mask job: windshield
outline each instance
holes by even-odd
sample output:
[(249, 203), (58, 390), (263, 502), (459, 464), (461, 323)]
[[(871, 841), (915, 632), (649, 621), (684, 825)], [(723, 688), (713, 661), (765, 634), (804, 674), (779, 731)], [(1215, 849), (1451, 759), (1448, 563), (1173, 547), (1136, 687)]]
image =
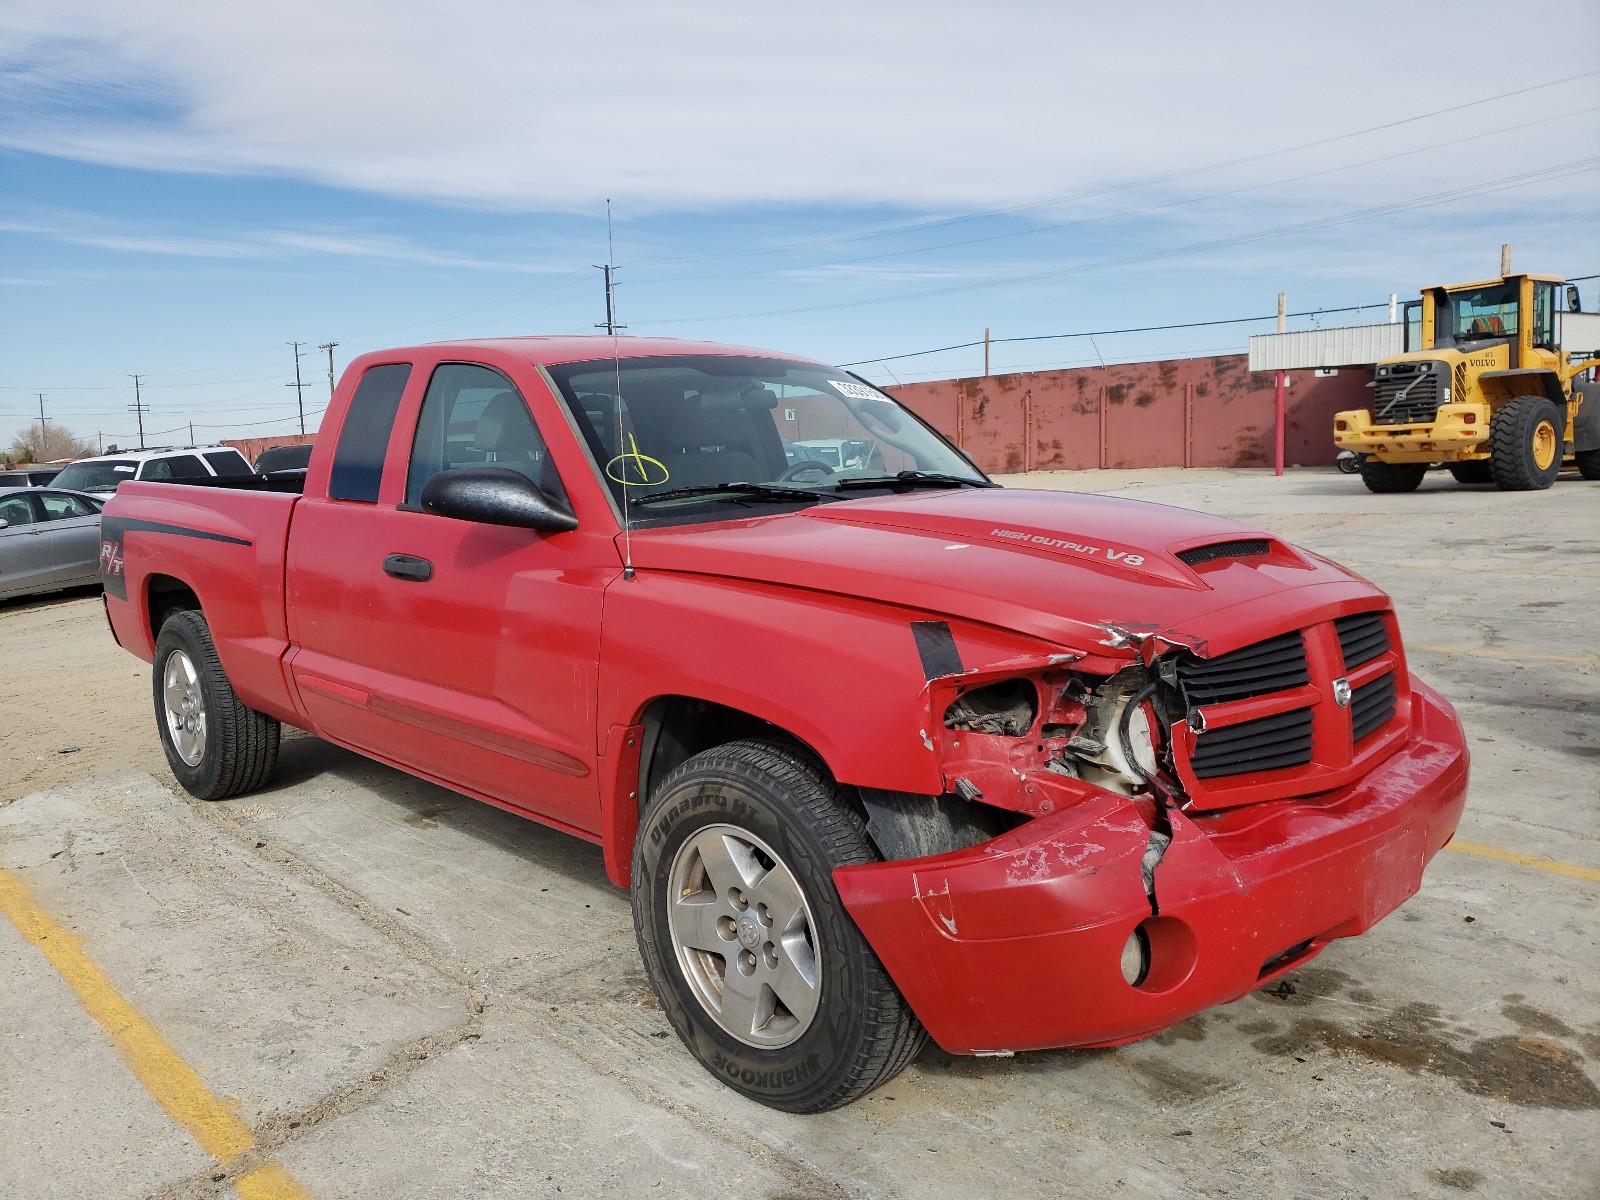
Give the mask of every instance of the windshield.
[(108, 460), (88, 461), (67, 465), (52, 482), (53, 486), (63, 489), (94, 493), (109, 493), (115, 491), (120, 482), (134, 478), (138, 464), (133, 460)]
[[(626, 358), (563, 365), (549, 368), (619, 505), (626, 505), (633, 522), (727, 519), (731, 506), (807, 504), (856, 496), (866, 491), (917, 486), (989, 486), (988, 480), (947, 442), (887, 395), (833, 367), (739, 355)], [(760, 485), (728, 490), (726, 484)]]
[(1453, 341), (1461, 341), (1512, 336), (1518, 332), (1518, 306), (1517, 289), (1511, 285), (1495, 285), (1476, 289), (1448, 293), (1449, 309), (1447, 323)]

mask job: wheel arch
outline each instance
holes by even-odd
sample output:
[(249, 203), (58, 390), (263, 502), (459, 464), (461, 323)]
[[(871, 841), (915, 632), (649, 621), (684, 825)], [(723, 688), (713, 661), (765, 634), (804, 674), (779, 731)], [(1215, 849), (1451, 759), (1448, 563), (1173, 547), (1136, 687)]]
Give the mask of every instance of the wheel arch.
[(834, 768), (816, 746), (792, 730), (768, 718), (734, 706), (687, 694), (664, 694), (653, 697), (643, 705), (612, 752), (619, 754), (618, 768), (604, 800), (604, 850), (608, 877), (621, 888), (630, 886), (632, 853), (641, 815), (657, 783), (678, 765), (702, 751), (740, 740), (759, 739), (788, 743), (808, 753), (828, 775), (838, 778)]
[(155, 573), (146, 578), (144, 590), (144, 617), (152, 646), (164, 623), (172, 613), (184, 610), (204, 611), (204, 606), (198, 594), (187, 582), (170, 575)]

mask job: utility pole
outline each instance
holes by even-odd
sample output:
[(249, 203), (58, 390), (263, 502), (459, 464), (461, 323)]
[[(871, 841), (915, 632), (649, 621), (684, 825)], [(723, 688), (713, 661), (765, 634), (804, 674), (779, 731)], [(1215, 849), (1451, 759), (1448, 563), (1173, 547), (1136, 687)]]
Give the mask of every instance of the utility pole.
[(990, 328), (986, 327), (984, 333), (984, 378), (990, 376)]
[(619, 330), (625, 330), (627, 326), (619, 324), (615, 321), (613, 301), (613, 267), (610, 263), (603, 265), (595, 264), (595, 267), (604, 273), (605, 305), (606, 316), (604, 322), (597, 324), (596, 328), (605, 328), (607, 333), (614, 336)]
[(41, 432), (40, 439), (38, 460), (42, 462), (47, 450), (48, 439), (47, 420), (45, 416), (44, 399), (43, 394), (37, 394), (39, 399)]
[[(1281, 369), (1276, 372), (1274, 411), (1274, 475), (1281, 476), (1284, 472), (1285, 446), (1285, 400), (1286, 372)], [(1287, 330), (1287, 316), (1286, 293), (1279, 293), (1277, 299), (1277, 331), (1280, 335)]]
[(303, 383), (301, 378), (300, 365), (301, 353), (300, 349), (301, 343), (296, 341), (289, 343), (293, 348), (295, 360), (295, 383), (284, 385), (296, 388), (300, 428), (300, 433), (304, 436), (305, 428), (303, 397)]
[(320, 344), (318, 348), (327, 352), (328, 356), (328, 375), (330, 395), (330, 403), (333, 397), (335, 389), (335, 376), (333, 350), (340, 344), (334, 341), (326, 344)]
[(613, 298), (613, 279), (614, 247), (612, 239), (611, 214), (611, 200), (607, 198), (607, 210), (608, 262), (604, 265), (595, 264), (596, 269), (602, 270), (604, 274), (605, 300), (606, 318), (602, 326), (597, 324), (596, 328), (605, 328), (608, 334), (614, 336), (618, 330), (627, 329), (615, 321)]
[(135, 405), (130, 410), (135, 412), (138, 420), (139, 442), (141, 451), (145, 448), (145, 439), (143, 425), (143, 416), (147, 406), (143, 406), (140, 391), (140, 377), (137, 373), (131, 376), (134, 380), (136, 397)]
[(1501, 265), (1500, 272), (1502, 277), (1506, 276), (1511, 274), (1511, 268), (1512, 248), (1511, 244), (1502, 244), (1501, 251)]

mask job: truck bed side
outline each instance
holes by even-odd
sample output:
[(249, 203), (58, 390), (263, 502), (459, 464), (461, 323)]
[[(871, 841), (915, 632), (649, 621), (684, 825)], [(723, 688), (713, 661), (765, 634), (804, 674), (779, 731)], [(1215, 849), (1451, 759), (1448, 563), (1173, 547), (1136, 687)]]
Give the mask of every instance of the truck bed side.
[(284, 600), (284, 561), (291, 515), (300, 496), (283, 492), (131, 482), (121, 486), (102, 516), (101, 566), (108, 618), (119, 644), (149, 662), (162, 619), (175, 607), (200, 607), (209, 622), (224, 669), (243, 703), (284, 720), (301, 723), (280, 662), (288, 646)]

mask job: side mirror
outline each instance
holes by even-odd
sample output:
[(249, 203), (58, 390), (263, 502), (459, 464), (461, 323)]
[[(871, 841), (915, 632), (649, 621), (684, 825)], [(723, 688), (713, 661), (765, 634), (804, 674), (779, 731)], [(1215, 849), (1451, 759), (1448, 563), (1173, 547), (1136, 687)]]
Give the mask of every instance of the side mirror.
[(1580, 297), (1579, 289), (1574, 285), (1568, 285), (1566, 289), (1567, 308), (1569, 312), (1577, 313), (1581, 312)]
[(577, 528), (577, 520), (563, 502), (554, 502), (522, 473), (504, 467), (483, 466), (458, 468), (439, 472), (424, 486), (420, 506), (427, 512), (460, 520), (506, 526), (527, 528), (546, 533), (564, 532)]

